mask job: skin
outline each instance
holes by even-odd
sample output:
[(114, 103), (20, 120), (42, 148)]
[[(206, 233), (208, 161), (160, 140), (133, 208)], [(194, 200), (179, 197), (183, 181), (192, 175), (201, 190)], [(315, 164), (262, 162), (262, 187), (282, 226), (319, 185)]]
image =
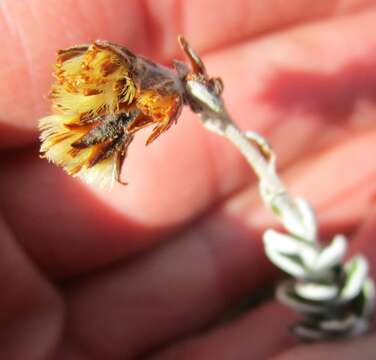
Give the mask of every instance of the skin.
[(59, 0), (28, 0), (23, 1), (3, 0), (0, 4), (0, 170), (0, 359), (108, 360), (141, 357), (160, 359), (319, 359), (325, 357), (346, 359), (368, 359), (375, 353), (375, 334), (356, 340), (308, 345), (298, 343), (287, 334), (287, 327), (296, 319), (294, 314), (270, 298), (225, 323), (216, 321), (243, 297), (252, 298), (273, 285), (279, 274), (263, 255), (261, 235), (266, 226), (275, 226), (275, 221), (259, 200), (254, 176), (241, 157), (227, 141), (206, 131), (189, 111), (184, 111), (177, 124), (148, 148), (143, 147), (148, 133), (139, 134), (130, 148), (122, 176), (130, 184), (126, 187), (117, 184), (112, 192), (92, 189), (39, 158), (36, 126), (38, 118), (48, 113), (49, 103), (45, 98), (52, 80), (50, 75), (56, 49), (100, 38), (122, 44), (163, 64), (180, 55), (175, 36), (181, 32), (202, 55), (210, 74), (222, 77), (225, 85), (224, 96), (230, 112), (243, 128), (258, 131), (266, 136), (276, 151), (282, 175), (292, 192), (311, 200), (318, 213), (321, 234), (324, 239), (342, 231), (350, 236), (350, 253), (364, 252), (373, 267), (376, 260), (374, 243), (376, 226), (376, 163), (372, 154), (376, 154), (376, 41), (374, 26), (376, 19), (376, 1), (359, 0), (279, 1), (237, 0), (221, 3), (221, 11), (214, 11), (219, 1)]

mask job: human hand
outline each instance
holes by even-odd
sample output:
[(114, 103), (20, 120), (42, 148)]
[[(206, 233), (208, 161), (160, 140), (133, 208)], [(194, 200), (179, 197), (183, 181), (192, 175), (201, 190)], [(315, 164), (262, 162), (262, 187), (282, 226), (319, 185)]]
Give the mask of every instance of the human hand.
[(112, 192), (93, 189), (66, 175), (59, 169), (38, 158), (36, 120), (47, 113), (49, 105), (43, 98), (48, 92), (56, 49), (101, 38), (121, 44), (156, 61), (166, 62), (179, 55), (176, 35), (182, 32), (205, 60), (209, 73), (223, 78), (225, 86), (224, 98), (229, 111), (242, 128), (258, 131), (267, 137), (277, 154), (282, 174), (291, 192), (311, 200), (318, 214), (323, 237), (339, 232), (351, 234), (353, 250), (364, 251), (372, 264), (376, 255), (371, 247), (374, 236), (376, 213), (374, 206), (376, 164), (372, 156), (375, 152), (376, 54), (374, 28), (376, 17), (375, 1), (289, 1), (282, 4), (278, 1), (159, 1), (59, 1), (31, 0), (27, 2), (4, 0), (0, 4), (0, 34), (2, 41), (0, 64), (0, 137), (1, 143), (0, 200), (2, 219), (0, 223), (0, 312), (1, 316), (0, 359), (62, 359), (66, 360), (119, 359), (147, 356), (162, 359), (313, 359), (317, 358), (368, 359), (374, 354), (373, 336), (349, 342), (298, 346), (288, 334), (287, 328), (294, 320), (294, 314), (271, 299), (246, 311), (226, 324), (216, 322), (223, 313), (245, 297), (252, 298), (273, 285), (276, 273), (262, 251), (261, 233), (268, 226), (275, 226), (273, 219), (259, 201), (254, 175), (238, 153), (223, 139), (207, 132), (189, 111), (185, 111), (174, 127), (146, 149), (141, 135), (131, 146), (122, 177), (130, 183), (126, 188), (117, 184)]

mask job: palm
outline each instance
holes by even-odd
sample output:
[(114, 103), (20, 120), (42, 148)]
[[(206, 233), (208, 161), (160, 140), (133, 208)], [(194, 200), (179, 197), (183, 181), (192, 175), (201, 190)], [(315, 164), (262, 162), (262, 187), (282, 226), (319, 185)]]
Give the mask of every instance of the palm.
[[(375, 1), (345, 1), (347, 17), (326, 19), (340, 4), (336, 1), (303, 2), (298, 0), (282, 6), (275, 1), (232, 1), (227, 9), (215, 10), (221, 2), (173, 2), (121, 1), (52, 1), (48, 3), (36, 0), (25, 3), (4, 0), (0, 6), (2, 53), (0, 64), (0, 136), (1, 144), (0, 201), (3, 218), (0, 224), (0, 285), (3, 293), (1, 301), (0, 357), (8, 359), (111, 359), (130, 358), (162, 348), (159, 358), (220, 359), (262, 359), (280, 355), (284, 359), (296, 358), (297, 352), (306, 359), (316, 358), (323, 351), (332, 351), (334, 358), (354, 358), (372, 353), (372, 340), (360, 340), (355, 355), (348, 351), (349, 345), (296, 346), (286, 333), (286, 327), (292, 321), (290, 312), (271, 301), (247, 312), (225, 325), (211, 326), (224, 310), (245, 295), (251, 296), (272, 285), (274, 273), (263, 255), (259, 234), (272, 221), (258, 200), (254, 177), (240, 156), (226, 141), (206, 132), (187, 110), (174, 127), (146, 150), (141, 137), (132, 145), (123, 176), (131, 184), (127, 187), (118, 186), (110, 193), (90, 189), (37, 157), (36, 120), (48, 110), (47, 101), (42, 101), (50, 82), (50, 67), (56, 49), (97, 38), (109, 39), (162, 62), (178, 55), (176, 36), (182, 30), (193, 46), (203, 54), (210, 74), (222, 76), (225, 84), (224, 96), (230, 112), (243, 128), (255, 130), (265, 134), (277, 152), (284, 175), (292, 191), (311, 200), (318, 211), (323, 234), (356, 231), (367, 217), (368, 221), (355, 236), (354, 246), (370, 249), (375, 212), (370, 212), (375, 189), (375, 128), (373, 119), (376, 89), (374, 22), (376, 15), (371, 6)], [(320, 19), (317, 24), (307, 24), (314, 19)]]

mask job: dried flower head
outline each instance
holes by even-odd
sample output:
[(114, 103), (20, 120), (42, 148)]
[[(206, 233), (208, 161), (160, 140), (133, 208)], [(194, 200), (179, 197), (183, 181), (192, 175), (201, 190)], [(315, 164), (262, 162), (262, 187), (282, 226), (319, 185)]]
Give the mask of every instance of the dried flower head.
[[(125, 48), (105, 41), (97, 41), (90, 45), (80, 45), (58, 51), (55, 69), (55, 79), (50, 96), (53, 102), (53, 110), (54, 114), (40, 119), (39, 126), (41, 133), (41, 155), (61, 167), (69, 174), (80, 177), (88, 182), (107, 187), (112, 185), (115, 180), (121, 183), (120, 176), (122, 166), (128, 147), (137, 131), (149, 125), (155, 125), (147, 141), (148, 145), (165, 131), (177, 120), (185, 100), (184, 79), (190, 71), (183, 63), (175, 62), (175, 71), (169, 69), (134, 54)], [(184, 49), (188, 46), (184, 39), (179, 38)]]

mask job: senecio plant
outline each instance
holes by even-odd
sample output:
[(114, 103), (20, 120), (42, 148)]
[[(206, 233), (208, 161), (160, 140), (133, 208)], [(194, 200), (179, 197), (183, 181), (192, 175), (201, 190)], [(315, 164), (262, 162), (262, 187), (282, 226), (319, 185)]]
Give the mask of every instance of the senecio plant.
[(104, 41), (97, 41), (89, 45), (80, 45), (58, 51), (55, 69), (55, 79), (50, 96), (53, 103), (53, 115), (42, 118), (39, 123), (41, 134), (41, 156), (62, 167), (69, 174), (103, 187), (111, 187), (115, 180), (124, 184), (120, 179), (121, 169), (129, 146), (136, 132), (152, 124), (153, 129), (147, 143), (151, 143), (177, 120), (184, 104), (199, 115), (202, 124), (208, 129), (229, 139), (244, 156), (258, 176), (260, 193), (264, 202), (280, 220), (286, 231), (266, 230), (263, 237), (266, 254), (273, 263), (288, 274), (290, 278), (279, 285), (276, 292), (278, 299), (302, 315), (302, 321), (292, 327), (293, 333), (304, 340), (316, 340), (358, 336), (368, 332), (374, 309), (374, 283), (368, 276), (368, 266), (365, 257), (358, 255), (343, 263), (347, 242), (343, 235), (336, 235), (328, 246), (319, 242), (315, 214), (306, 200), (292, 197), (286, 190), (276, 171), (276, 157), (267, 141), (258, 133), (241, 131), (232, 120), (225, 107), (221, 96), (223, 85), (221, 79), (209, 77), (201, 59), (183, 37), (178, 37), (179, 43), (189, 60), (190, 67), (180, 61), (174, 61), (174, 70), (169, 69), (134, 54), (124, 47)]

